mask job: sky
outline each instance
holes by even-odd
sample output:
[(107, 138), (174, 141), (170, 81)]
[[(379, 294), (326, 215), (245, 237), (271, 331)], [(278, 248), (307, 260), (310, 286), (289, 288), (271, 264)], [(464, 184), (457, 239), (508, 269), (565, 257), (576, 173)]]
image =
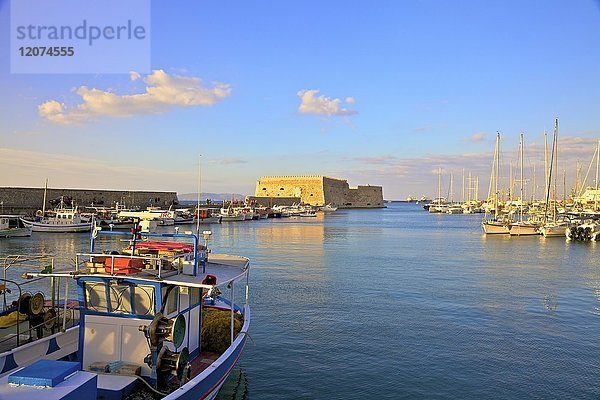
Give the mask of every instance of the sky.
[[(151, 1), (150, 70), (115, 73), (10, 73), (10, 1), (0, 0), (0, 186), (43, 186), (47, 177), (50, 187), (196, 192), (199, 185), (204, 192), (253, 194), (257, 179), (270, 175), (324, 175), (347, 180), (350, 185), (382, 185), (386, 200), (436, 194), (438, 169), (442, 169), (443, 190), (447, 192), (451, 173), (455, 199), (461, 196), (462, 176), (479, 176), (479, 197), (486, 198), (496, 134), (501, 132), (501, 174), (507, 183), (510, 164), (517, 175), (519, 135), (525, 135), (525, 167), (530, 194), (536, 169), (536, 196), (542, 196), (544, 173), (544, 130), (551, 141), (555, 118), (559, 119), (558, 170), (566, 172), (568, 188), (574, 184), (578, 159), (584, 176), (600, 138), (600, 2), (591, 0), (473, 1), (412, 0), (368, 1)], [(587, 183), (594, 186), (594, 170)], [(112, 53), (102, 54), (107, 63)]]

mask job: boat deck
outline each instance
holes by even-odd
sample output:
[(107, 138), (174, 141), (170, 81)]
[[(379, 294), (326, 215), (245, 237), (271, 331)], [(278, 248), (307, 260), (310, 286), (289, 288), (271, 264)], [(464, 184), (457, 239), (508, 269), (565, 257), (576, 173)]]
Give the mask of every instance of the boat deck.
[[(192, 265), (185, 265), (181, 274), (177, 269), (171, 268), (159, 269), (155, 268), (133, 269), (129, 270), (124, 274), (115, 273), (114, 276), (124, 276), (134, 278), (154, 281), (159, 280), (166, 283), (194, 287), (209, 288), (213, 286), (220, 286), (237, 279), (244, 274), (249, 264), (248, 259), (240, 256), (221, 254), (209, 254), (205, 272), (202, 272), (203, 264), (199, 262), (197, 268), (196, 275), (193, 274)], [(101, 268), (96, 267), (90, 268), (81, 268), (77, 274), (84, 275), (113, 276), (110, 273), (110, 267), (104, 267), (105, 264), (100, 264)], [(217, 281), (216, 285), (204, 284), (202, 282), (207, 275), (212, 275), (216, 277)], [(102, 255), (90, 255), (93, 257), (99, 257), (103, 259), (112, 256)], [(116, 256), (126, 259), (130, 259), (130, 256)]]

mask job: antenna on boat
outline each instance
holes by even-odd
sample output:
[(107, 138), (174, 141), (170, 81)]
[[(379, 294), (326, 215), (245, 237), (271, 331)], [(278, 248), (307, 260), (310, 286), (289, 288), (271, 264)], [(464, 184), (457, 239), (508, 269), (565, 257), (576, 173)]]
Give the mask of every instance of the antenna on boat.
[(197, 197), (196, 218), (196, 231), (198, 236), (199, 236), (200, 214), (200, 207), (201, 185), (201, 155), (200, 153), (198, 160), (198, 190)]

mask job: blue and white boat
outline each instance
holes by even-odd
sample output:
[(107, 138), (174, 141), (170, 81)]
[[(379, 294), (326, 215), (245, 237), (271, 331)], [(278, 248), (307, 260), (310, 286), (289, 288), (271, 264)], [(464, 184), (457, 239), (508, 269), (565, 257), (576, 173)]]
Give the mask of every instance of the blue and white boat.
[[(52, 290), (51, 301), (38, 298), (32, 302), (33, 295), (21, 301), (21, 295), (13, 306), (27, 316), (32, 306), (37, 314), (28, 321), (29, 337), (18, 331), (16, 337), (22, 339), (15, 347), (0, 354), (0, 399), (116, 399), (158, 397), (166, 399), (211, 399), (215, 397), (238, 360), (245, 345), (250, 321), (249, 294), (249, 260), (245, 257), (210, 253), (200, 241), (199, 235), (190, 232), (161, 234), (134, 232), (105, 231), (95, 228), (92, 232), (92, 244), (90, 253), (76, 255), (74, 268), (61, 270), (55, 266), (23, 275), (33, 281), (41, 279), (50, 281)], [(61, 282), (66, 286), (64, 293), (69, 294), (68, 282), (75, 280), (78, 301), (54, 298), (62, 290), (56, 283)], [(128, 245), (119, 251), (111, 250), (127, 234)], [(5, 278), (5, 284), (15, 283), (21, 292), (22, 285)], [(207, 243), (211, 231), (204, 231), (204, 238)], [(243, 305), (236, 305), (236, 292)], [(17, 314), (16, 327), (23, 326)], [(78, 306), (67, 313), (73, 303)], [(48, 333), (45, 327), (53, 327)]]

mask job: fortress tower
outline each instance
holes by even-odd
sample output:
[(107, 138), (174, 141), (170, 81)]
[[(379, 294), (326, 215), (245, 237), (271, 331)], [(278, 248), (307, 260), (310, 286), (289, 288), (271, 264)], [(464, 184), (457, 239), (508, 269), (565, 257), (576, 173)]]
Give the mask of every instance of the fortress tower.
[(383, 195), (381, 186), (359, 186), (355, 188), (350, 188), (346, 180), (332, 178), (324, 176), (266, 176), (259, 179), (256, 184), (255, 197), (260, 198), (271, 198), (276, 202), (277, 197), (298, 198), (304, 203), (316, 206), (321, 206), (329, 204), (342, 208), (379, 208), (384, 207)]

